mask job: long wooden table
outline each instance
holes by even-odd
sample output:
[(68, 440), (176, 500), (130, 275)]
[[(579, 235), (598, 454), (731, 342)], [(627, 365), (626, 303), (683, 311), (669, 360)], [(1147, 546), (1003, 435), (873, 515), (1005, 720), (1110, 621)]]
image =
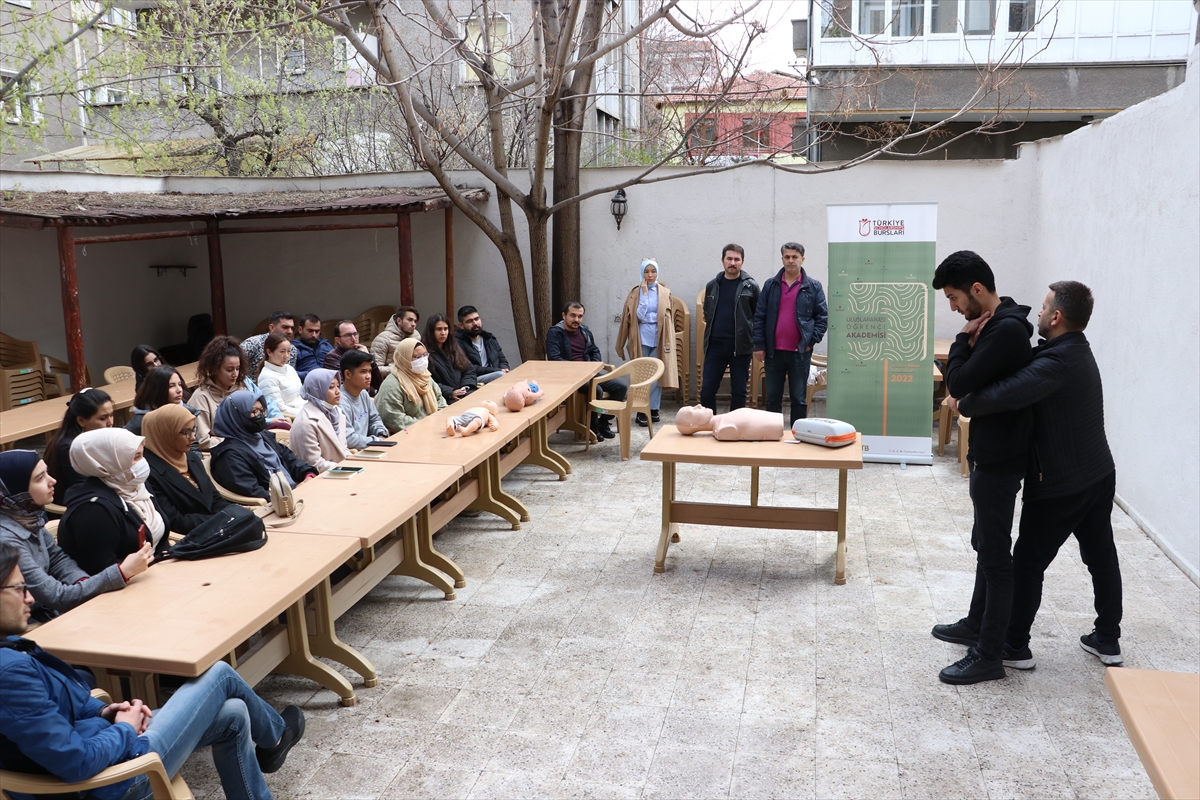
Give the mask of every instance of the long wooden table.
[[(267, 544), (256, 551), (197, 561), (168, 561), (155, 564), (120, 591), (103, 594), (29, 632), (27, 637), (67, 662), (95, 668), (101, 681), (113, 688), (113, 673), (128, 672), (134, 695), (154, 704), (156, 696), (154, 674), (197, 677), (219, 660), (227, 658), (252, 687), (272, 671), (300, 675), (336, 692), (345, 706), (358, 702), (352, 687), (341, 674), (312, 656), (326, 657), (359, 672), (370, 686), (378, 681), (372, 664), (336, 637), (332, 612), (329, 574), (360, 550), (357, 538), (269, 531)], [(315, 598), (315, 620), (310, 629), (306, 615), (306, 595), (311, 591)], [(262, 635), (244, 654), (235, 655), (235, 650), (261, 631)], [(286, 624), (276, 623), (280, 614), (286, 614)]]
[[(7, 445), (18, 440), (57, 430), (61, 425), (68, 404), (73, 395), (28, 404), (12, 409), (0, 412), (0, 445)], [(105, 391), (111, 398), (116, 412), (132, 407), (136, 391), (136, 381), (131, 379), (94, 388)], [(177, 368), (188, 386), (194, 386), (197, 378), (196, 373), (198, 361)]]
[(1104, 680), (1128, 734), (1159, 796), (1164, 798), (1200, 798), (1200, 674), (1130, 669), (1117, 667), (1106, 669)]
[[(457, 465), (382, 463), (355, 461), (354, 466), (363, 466), (363, 473), (344, 479), (318, 477), (295, 488), (295, 498), (306, 503), (299, 519), (286, 531), (311, 535), (353, 537), (361, 551), (350, 575), (336, 584), (332, 589), (333, 618), (340, 617), (389, 574), (405, 575), (422, 580), (444, 591), (448, 600), (456, 597), (455, 588), (465, 587), (465, 576), (460, 567), (433, 547), (430, 523), (430, 506), (433, 500), (463, 476), (463, 469)], [(270, 514), (265, 519), (268, 523), (277, 519)]]
[[(669, 542), (678, 540), (679, 524), (689, 524), (798, 530), (837, 531), (835, 584), (845, 584), (847, 470), (863, 468), (861, 438), (854, 444), (839, 448), (827, 448), (793, 441), (790, 431), (785, 432), (783, 440), (762, 442), (721, 442), (707, 432), (684, 436), (672, 425), (665, 425), (642, 450), (640, 459), (663, 462), (661, 533), (655, 561), (654, 573), (663, 573)], [(758, 505), (759, 471), (761, 467), (822, 469), (836, 469), (839, 473), (839, 498), (837, 508), (762, 507)], [(685, 502), (676, 500), (676, 467), (677, 463), (687, 463), (751, 467), (751, 489), (749, 505)]]

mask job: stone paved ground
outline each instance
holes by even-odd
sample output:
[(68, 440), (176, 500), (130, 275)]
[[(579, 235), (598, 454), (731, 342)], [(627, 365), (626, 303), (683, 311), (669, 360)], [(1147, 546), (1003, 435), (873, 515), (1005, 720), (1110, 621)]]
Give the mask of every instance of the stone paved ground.
[[(1039, 666), (998, 681), (959, 689), (938, 683), (937, 672), (965, 651), (931, 638), (929, 628), (963, 615), (973, 583), (970, 500), (951, 448), (931, 467), (872, 466), (850, 475), (848, 584), (833, 586), (834, 534), (684, 527), (682, 542), (671, 547), (665, 575), (651, 574), (659, 527), (661, 469), (652, 462), (621, 462), (615, 441), (588, 452), (556, 435), (555, 446), (569, 456), (576, 471), (566, 483), (541, 470), (520, 468), (504, 482), (531, 510), (532, 520), (516, 532), (491, 516), (462, 517), (437, 537), (438, 546), (463, 566), (469, 583), (454, 602), (411, 578), (389, 578), (337, 624), (340, 636), (374, 661), (380, 686), (358, 690), (359, 706), (341, 709), (332, 694), (300, 679), (276, 675), (258, 687), (273, 704), (299, 703), (308, 715), (307, 736), (269, 783), (277, 798), (778, 797), (1155, 797), (1103, 685), (1101, 663), (1078, 647), (1078, 637), (1092, 628), (1090, 580), (1071, 542), (1047, 574), (1045, 598), (1031, 644)], [(1125, 584), (1124, 652), (1127, 667), (1200, 671), (1200, 592), (1118, 508), (1113, 515)], [(762, 470), (763, 505), (836, 504), (836, 473)], [(746, 501), (750, 470), (684, 465), (677, 470), (680, 499)], [(198, 797), (221, 794), (208, 753), (199, 753), (183, 770)], [(635, 451), (647, 440), (638, 428)]]

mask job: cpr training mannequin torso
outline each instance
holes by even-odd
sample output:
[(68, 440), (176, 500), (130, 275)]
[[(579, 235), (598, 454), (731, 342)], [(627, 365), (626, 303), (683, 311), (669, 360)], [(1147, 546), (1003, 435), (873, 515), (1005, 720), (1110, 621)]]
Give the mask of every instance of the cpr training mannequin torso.
[(718, 441), (776, 441), (782, 439), (784, 427), (782, 413), (746, 408), (737, 409), (726, 414), (716, 415), (705, 406), (698, 405), (682, 408), (677, 412), (675, 424), (682, 435), (690, 435), (702, 431), (711, 431)]

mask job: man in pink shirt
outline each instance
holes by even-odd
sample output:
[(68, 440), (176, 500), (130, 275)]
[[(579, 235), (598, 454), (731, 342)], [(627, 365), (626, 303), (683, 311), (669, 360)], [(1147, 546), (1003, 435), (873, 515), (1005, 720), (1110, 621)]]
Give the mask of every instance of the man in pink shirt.
[(822, 285), (803, 270), (804, 246), (795, 242), (787, 242), (781, 248), (783, 268), (764, 284), (758, 300), (753, 327), (754, 357), (765, 362), (765, 395), (767, 411), (782, 412), (784, 381), (788, 384), (791, 400), (791, 422), (807, 415), (806, 390), (813, 347), (823, 339), (828, 323), (828, 310)]

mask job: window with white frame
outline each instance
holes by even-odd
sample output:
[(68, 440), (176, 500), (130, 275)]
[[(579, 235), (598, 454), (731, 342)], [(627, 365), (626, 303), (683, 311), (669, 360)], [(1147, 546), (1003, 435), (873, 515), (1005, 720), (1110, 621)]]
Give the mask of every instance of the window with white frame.
[(1009, 0), (1009, 13), (1008, 28), (1009, 32), (1027, 32), (1033, 30), (1036, 22), (1036, 0)]
[(893, 0), (891, 33), (892, 37), (909, 38), (923, 36), (924, 30), (925, 0)]
[(850, 37), (852, 11), (851, 0), (821, 0), (822, 14), (822, 25), (821, 36), (827, 38), (843, 38)]
[(959, 0), (931, 0), (930, 13), (930, 33), (935, 34), (956, 34), (958, 30), (958, 22)]
[(304, 43), (302, 39), (292, 39), (280, 42), (278, 46), (277, 69), (279, 75), (302, 75), (306, 73), (307, 69)]
[(963, 25), (965, 35), (990, 35), (995, 32), (996, 0), (965, 0), (965, 11)]
[[(9, 124), (35, 124), (41, 121), (41, 100), (36, 95), (39, 89), (38, 85), (27, 75), (18, 80), (14, 91), (5, 93), (2, 103), (2, 111), (5, 121)], [(17, 74), (15, 71), (0, 70), (0, 80), (6, 88)]]
[[(493, 15), (485, 25), (482, 17), (472, 17), (461, 21), (464, 40), (468, 49), (477, 54), (480, 61), (486, 63), (485, 53), (490, 52), (492, 57), (493, 73), (497, 81), (507, 81), (511, 72), (510, 33), (509, 19), (502, 15)], [(465, 84), (479, 84), (479, 79), (474, 70), (464, 60), (460, 62), (460, 81)], [(484, 30), (485, 26), (488, 34), (487, 45), (485, 49)]]
[(28, 9), (32, 8), (32, 0), (3, 0), (6, 4)]
[(859, 18), (858, 31), (860, 35), (870, 36), (884, 33), (887, 26), (887, 0), (859, 0)]

